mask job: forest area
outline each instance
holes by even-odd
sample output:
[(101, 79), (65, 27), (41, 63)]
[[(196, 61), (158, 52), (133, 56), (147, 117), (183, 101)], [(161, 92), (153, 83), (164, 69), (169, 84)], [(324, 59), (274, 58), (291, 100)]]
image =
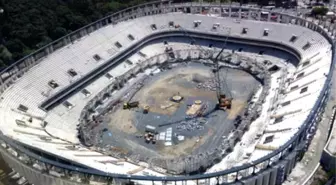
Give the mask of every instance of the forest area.
[(151, 0), (0, 0), (0, 68), (6, 67), (15, 61), (43, 46), (75, 30), (118, 10), (138, 4), (146, 2)]
[[(155, 0), (0, 0), (0, 69), (7, 66), (28, 54), (61, 37), (103, 17), (119, 10), (132, 6)], [(219, 0), (222, 2), (239, 2), (243, 4), (250, 2), (256, 2), (261, 5), (267, 5), (271, 2), (275, 2), (276, 6), (278, 2), (283, 2), (280, 0)], [(198, 1), (196, 0), (173, 0), (175, 2)], [(210, 2), (215, 0), (203, 0)]]

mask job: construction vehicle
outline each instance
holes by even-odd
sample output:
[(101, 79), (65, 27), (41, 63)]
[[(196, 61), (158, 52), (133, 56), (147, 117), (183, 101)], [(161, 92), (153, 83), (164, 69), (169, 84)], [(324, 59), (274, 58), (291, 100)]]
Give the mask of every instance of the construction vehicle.
[(144, 138), (146, 143), (148, 143), (152, 142), (152, 144), (155, 144), (156, 143), (155, 134), (150, 132), (146, 132), (148, 133), (145, 133)]
[(150, 107), (149, 105), (145, 105), (143, 108), (143, 114), (148, 114)]
[(136, 108), (139, 106), (139, 102), (137, 101), (133, 101), (135, 102), (125, 102), (123, 106), (123, 109), (127, 109)]
[[(219, 74), (220, 70), (219, 62), (218, 59), (221, 54), (224, 50), (224, 46), (222, 49), (215, 58), (214, 61), (215, 67), (213, 71), (215, 74), (215, 78), (217, 86), (216, 90), (217, 94), (218, 102), (217, 108), (223, 110), (231, 109), (232, 102), (232, 98), (231, 97), (227, 97), (222, 91), (221, 85), (223, 84), (227, 89), (226, 81), (226, 77), (227, 71), (225, 73), (225, 77), (223, 81), (222, 82)], [(229, 89), (228, 92), (230, 91)]]
[(232, 98), (227, 98), (224, 94), (220, 94), (219, 97), (219, 102), (218, 106), (219, 104), (218, 108), (221, 109), (225, 110), (227, 109), (231, 109), (232, 102)]
[(156, 128), (150, 125), (146, 125), (146, 127), (144, 137), (146, 143), (148, 143), (152, 142), (152, 144), (155, 144), (156, 143), (156, 139), (155, 136), (157, 133)]

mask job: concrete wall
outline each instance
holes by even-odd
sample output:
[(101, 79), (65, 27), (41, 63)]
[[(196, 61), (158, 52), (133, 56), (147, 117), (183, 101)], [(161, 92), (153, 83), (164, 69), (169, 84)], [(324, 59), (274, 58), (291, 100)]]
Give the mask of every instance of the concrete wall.
[(25, 164), (10, 154), (2, 148), (0, 146), (0, 152), (4, 160), (6, 161), (8, 165), (22, 176), (23, 176), (31, 183), (37, 185), (83, 185), (82, 183), (78, 183), (74, 182), (64, 179), (55, 177), (37, 170)]
[[(64, 170), (64, 173), (61, 173), (63, 177), (52, 176), (49, 170), (45, 170), (41, 171), (31, 166), (37, 159), (22, 160), (23, 153), (20, 154), (20, 151), (14, 152), (15, 148), (8, 145), (4, 148), (2, 144), (0, 147), (0, 152), (3, 158), (9, 165), (12, 168), (22, 176), (23, 176), (31, 183), (38, 185), (73, 185), (98, 184), (102, 185), (117, 184), (119, 185), (132, 183), (139, 184), (137, 181), (129, 180), (107, 178), (87, 175), (83, 174), (80, 178), (69, 170)], [(198, 180), (199, 184), (218, 184), (212, 180), (213, 178), (217, 178), (219, 184), (252, 185), (280, 185), (287, 177), (295, 166), (295, 162), (296, 163), (301, 152), (304, 152), (303, 149), (301, 151), (297, 149), (291, 152), (283, 159), (275, 163), (254, 174), (250, 174), (246, 177), (242, 179), (238, 180), (233, 178), (233, 183), (227, 183), (227, 180), (221, 181), (220, 178), (225, 179), (223, 176), (214, 177), (204, 180)], [(195, 183), (195, 180), (188, 181), (176, 181), (177, 184), (180, 185), (186, 184), (191, 182)], [(155, 181), (154, 184), (157, 185), (166, 185), (165, 181)], [(53, 169), (51, 165), (49, 165), (49, 169)], [(146, 183), (151, 183), (150, 181)]]

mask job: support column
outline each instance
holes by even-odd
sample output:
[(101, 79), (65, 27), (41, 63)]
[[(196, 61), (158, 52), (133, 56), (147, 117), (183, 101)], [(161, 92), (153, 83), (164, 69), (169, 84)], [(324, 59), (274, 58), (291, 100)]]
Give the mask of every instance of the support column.
[(49, 47), (50, 52), (51, 54), (54, 50), (52, 43)]
[[(100, 27), (100, 23), (98, 22), (96, 23), (95, 23), (93, 27), (94, 27), (94, 30), (98, 30)], [(125, 16), (126, 15), (122, 16), (125, 17)]]
[(238, 11), (239, 15), (239, 19), (241, 19), (243, 17), (241, 16), (242, 12), (241, 8), (239, 8), (239, 13)]
[(232, 11), (230, 6), (229, 9), (229, 17), (231, 17)]
[(136, 12), (135, 9), (132, 8), (131, 13), (133, 18), (137, 17), (136, 16)]
[(140, 16), (145, 16), (145, 7), (141, 8), (139, 8), (139, 12)]
[(115, 79), (115, 85), (118, 91), (120, 88), (119, 78), (117, 76)]
[(63, 46), (67, 45), (68, 43), (68, 38), (66, 36), (63, 40)]
[(258, 13), (257, 20), (260, 21), (261, 19), (261, 12), (260, 11), (256, 12)]
[(24, 62), (24, 70), (25, 72), (28, 71), (30, 63), (30, 58), (27, 58)]
[(0, 77), (0, 87), (2, 90), (3, 86), (3, 80), (1, 76)]
[(146, 8), (144, 8), (144, 15), (147, 16), (152, 15), (152, 12), (150, 8), (146, 6)]
[(195, 7), (190, 6), (192, 7), (190, 7), (190, 12), (191, 14), (195, 14)]
[(15, 65), (13, 75), (14, 73), (14, 79), (17, 79), (17, 75), (19, 74), (19, 70), (18, 66)]
[(44, 49), (48, 56), (50, 54), (49, 47), (47, 47)]
[[(91, 25), (90, 27), (90, 31), (91, 33), (95, 31), (96, 29), (96, 25)], [(122, 21), (124, 17), (122, 13)]]
[(87, 31), (88, 30), (84, 29), (81, 31), (83, 32), (83, 36), (87, 35)]
[(31, 56), (29, 61), (30, 61), (29, 65), (30, 63), (29, 68), (32, 68), (30, 67), (35, 65), (35, 61), (36, 61), (34, 56)]
[(221, 18), (222, 16), (222, 6), (220, 4), (219, 12), (218, 12)]
[(162, 2), (159, 4), (158, 11), (161, 11), (162, 14), (164, 9)]
[(267, 18), (267, 22), (270, 22), (271, 18), (271, 12), (269, 12)]
[(158, 14), (159, 13), (158, 8), (158, 7), (153, 4), (153, 10), (155, 14)]
[(291, 18), (287, 16), (286, 19), (286, 23), (288, 23), (286, 24), (291, 23)]
[(249, 8), (248, 13), (248, 20), (251, 20), (251, 14), (252, 12)]
[(281, 20), (281, 15), (279, 14), (277, 18), (277, 19), (278, 24)]

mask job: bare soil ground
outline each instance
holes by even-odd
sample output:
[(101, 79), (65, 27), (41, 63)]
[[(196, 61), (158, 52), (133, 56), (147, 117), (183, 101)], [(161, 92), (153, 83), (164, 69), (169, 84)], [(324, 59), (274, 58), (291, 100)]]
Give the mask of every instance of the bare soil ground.
[[(146, 105), (150, 105), (150, 112), (172, 116), (180, 107), (185, 105), (187, 99), (201, 97), (211, 100), (217, 101), (217, 96), (215, 91), (211, 91), (207, 89), (200, 89), (196, 88), (197, 82), (207, 83), (208, 78), (213, 78), (212, 72), (208, 69), (192, 68), (176, 68), (172, 71), (155, 76), (138, 91), (134, 96), (131, 101), (139, 101), (139, 107), (141, 108)], [(124, 110), (120, 108), (113, 113), (109, 115), (110, 122), (109, 125), (112, 130), (120, 131), (120, 142), (118, 146), (125, 147), (124, 153), (130, 152), (135, 154), (140, 153), (145, 156), (171, 158), (175, 158), (181, 156), (189, 155), (195, 151), (203, 152), (205, 150), (218, 147), (216, 142), (220, 142), (220, 137), (216, 136), (230, 131), (230, 126), (225, 124), (223, 126), (216, 123), (206, 132), (201, 132), (201, 137), (197, 134), (193, 137), (188, 134), (184, 141), (172, 146), (164, 146), (164, 141), (158, 141), (156, 145), (152, 145), (148, 146), (144, 145), (137, 140), (123, 140), (123, 132), (127, 135), (137, 135), (141, 133), (137, 130), (138, 124), (144, 124), (139, 122), (134, 110)], [(244, 72), (231, 70), (229, 74), (231, 79), (229, 81), (232, 86), (234, 97), (231, 109), (220, 115), (226, 122), (231, 123), (229, 120), (233, 120), (243, 111), (246, 106), (246, 94), (251, 89), (243, 87), (243, 83), (248, 83), (255, 82)], [(173, 95), (179, 95), (185, 98), (181, 103), (175, 103), (169, 100)], [(214, 121), (220, 120), (222, 118), (210, 118)], [(244, 79), (240, 79), (241, 75)], [(119, 148), (115, 150), (123, 150)]]
[(214, 92), (199, 89), (195, 88), (188, 88), (181, 86), (176, 83), (177, 80), (181, 80), (183, 79), (187, 81), (192, 81), (192, 76), (195, 74), (201, 75), (206, 77), (210, 77), (210, 71), (191, 68), (192, 69), (180, 69), (175, 73), (171, 73), (164, 75), (159, 79), (154, 82), (154, 83), (144, 87), (135, 95), (133, 99), (139, 101), (141, 105), (149, 105), (151, 110), (149, 111), (167, 115), (171, 115), (178, 109), (180, 105), (183, 101), (179, 103), (174, 103), (170, 101), (170, 98), (175, 95), (179, 95), (185, 98), (190, 97), (194, 97), (201, 96), (216, 99), (216, 93)]
[(232, 100), (232, 105), (230, 110), (226, 110), (228, 111), (228, 116), (227, 118), (231, 120), (235, 119), (236, 118), (238, 114), (240, 114), (243, 109), (245, 109), (245, 107), (247, 104), (247, 102), (240, 100), (234, 100), (236, 99)]
[(112, 114), (109, 115), (110, 121), (109, 126), (114, 129), (120, 130), (126, 133), (131, 134), (136, 133), (137, 131), (136, 127), (134, 125), (133, 120), (133, 114), (134, 114), (131, 110), (127, 110), (119, 109), (117, 111)]

